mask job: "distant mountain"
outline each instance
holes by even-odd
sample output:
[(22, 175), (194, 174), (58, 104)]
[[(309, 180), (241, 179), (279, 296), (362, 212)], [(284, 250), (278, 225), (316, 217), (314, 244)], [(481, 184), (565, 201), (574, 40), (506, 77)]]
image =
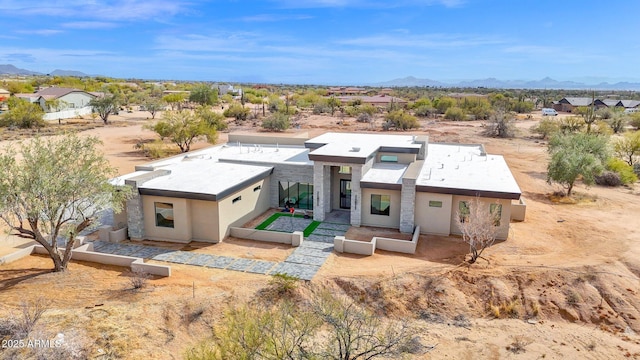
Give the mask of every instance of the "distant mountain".
[[(44, 75), (46, 74), (25, 69), (18, 68), (10, 64), (0, 65), (0, 74), (17, 75)], [(80, 71), (70, 70), (63, 70), (57, 69), (48, 74), (55, 76), (68, 76), (85, 77), (90, 76)]]
[(67, 76), (82, 77), (86, 77), (90, 75), (88, 75), (84, 73), (79, 71), (69, 70), (64, 70), (56, 69), (50, 73), (50, 75), (55, 76)]
[(19, 75), (43, 75), (40, 73), (24, 69), (22, 69), (18, 68), (13, 65), (9, 64), (1, 65), (0, 63), (0, 74)]
[(529, 81), (519, 80), (500, 80), (495, 78), (491, 78), (475, 80), (468, 80), (456, 82), (442, 82), (429, 79), (421, 79), (411, 76), (403, 78), (397, 79), (384, 82), (373, 84), (373, 86), (392, 87), (417, 86), (474, 88), (481, 87), (488, 88), (511, 89), (583, 89), (606, 90), (640, 90), (640, 83), (624, 82), (611, 83), (604, 82), (597, 84), (587, 84), (579, 82), (569, 81), (558, 81), (547, 77), (540, 80)]

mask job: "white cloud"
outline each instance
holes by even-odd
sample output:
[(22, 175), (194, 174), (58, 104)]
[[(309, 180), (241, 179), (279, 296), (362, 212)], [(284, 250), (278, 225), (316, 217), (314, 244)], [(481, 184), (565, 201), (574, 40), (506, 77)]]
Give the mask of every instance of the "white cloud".
[(74, 29), (107, 29), (114, 28), (118, 26), (118, 24), (113, 22), (91, 21), (80, 21), (76, 22), (69, 22), (61, 24), (61, 27), (65, 28)]
[(495, 37), (464, 35), (426, 34), (414, 35), (393, 33), (395, 34), (383, 34), (364, 37), (340, 40), (336, 41), (337, 44), (367, 47), (400, 47), (423, 48), (441, 49), (450, 48), (463, 48), (503, 44), (506, 40)]
[(271, 0), (280, 6), (286, 8), (358, 8), (393, 8), (407, 6), (434, 6), (438, 5), (448, 7), (459, 7), (465, 4), (467, 0), (399, 0), (393, 1), (371, 0)]
[(312, 16), (308, 15), (292, 15), (270, 14), (257, 14), (259, 15), (246, 16), (241, 18), (242, 21), (249, 22), (275, 22), (293, 20), (305, 20), (313, 18)]
[(29, 34), (45, 36), (49, 36), (56, 35), (63, 32), (62, 30), (48, 29), (37, 29), (35, 30), (17, 30), (16, 33), (25, 34)]

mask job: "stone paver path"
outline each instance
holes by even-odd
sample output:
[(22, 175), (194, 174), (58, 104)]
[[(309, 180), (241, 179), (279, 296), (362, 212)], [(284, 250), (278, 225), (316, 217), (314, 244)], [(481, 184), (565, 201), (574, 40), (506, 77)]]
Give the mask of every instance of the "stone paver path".
[[(349, 228), (349, 224), (328, 223), (324, 222), (319, 225), (284, 261), (279, 263), (268, 261), (197, 253), (186, 251), (165, 249), (151, 246), (94, 241), (94, 251), (98, 252), (137, 257), (174, 263), (268, 275), (281, 273), (297, 277), (304, 280), (311, 280), (333, 251), (333, 237), (344, 235)], [(292, 218), (282, 216), (268, 226), (267, 230), (288, 232), (297, 231), (302, 231), (311, 224), (312, 219)]]

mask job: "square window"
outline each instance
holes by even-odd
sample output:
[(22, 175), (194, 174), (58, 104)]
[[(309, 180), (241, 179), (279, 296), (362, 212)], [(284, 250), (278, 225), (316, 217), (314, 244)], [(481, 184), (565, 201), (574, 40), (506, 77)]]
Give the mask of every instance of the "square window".
[(397, 163), (398, 161), (398, 157), (395, 155), (381, 155), (380, 160), (380, 162), (386, 162)]
[(459, 210), (460, 222), (465, 223), (469, 221), (470, 212), (469, 205), (467, 201), (460, 201), (459, 204)]
[(351, 167), (349, 166), (340, 166), (339, 169), (339, 173), (342, 174), (351, 174)]
[(156, 226), (170, 228), (174, 228), (174, 223), (173, 204), (170, 203), (156, 202), (154, 204), (155, 210), (156, 222)]
[(371, 194), (371, 214), (389, 216), (390, 212), (390, 195), (383, 195)]
[(429, 201), (429, 207), (431, 207), (442, 208), (443, 202), (441, 201)]
[(490, 207), (490, 213), (492, 217), (494, 226), (500, 226), (500, 222), (502, 213), (502, 205), (500, 204), (491, 204)]

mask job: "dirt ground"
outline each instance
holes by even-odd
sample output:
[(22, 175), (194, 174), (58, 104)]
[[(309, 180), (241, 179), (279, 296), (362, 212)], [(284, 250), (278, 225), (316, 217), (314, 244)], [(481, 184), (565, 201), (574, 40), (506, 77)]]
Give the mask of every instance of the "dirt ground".
[[(488, 260), (470, 266), (461, 266), (467, 247), (454, 237), (421, 236), (415, 256), (379, 251), (371, 257), (333, 253), (313, 280), (314, 284), (330, 287), (364, 303), (372, 310), (391, 318), (409, 319), (423, 343), (431, 350), (415, 358), (436, 359), (575, 359), (601, 359), (640, 358), (640, 280), (639, 189), (576, 186), (577, 201), (573, 204), (553, 202), (548, 196), (559, 188), (546, 182), (546, 143), (530, 134), (528, 129), (541, 118), (538, 112), (530, 119), (517, 120), (519, 135), (513, 139), (494, 139), (481, 136), (482, 122), (448, 122), (422, 119), (420, 133), (428, 134), (431, 142), (483, 143), (489, 153), (503, 154), (521, 189), (527, 205), (526, 222), (512, 222), (509, 239), (496, 244), (485, 253)], [(148, 287), (139, 292), (131, 291), (130, 276), (125, 269), (74, 261), (66, 274), (50, 273), (51, 261), (41, 256), (32, 256), (0, 267), (0, 315), (17, 313), (21, 301), (44, 296), (53, 299), (40, 330), (47, 334), (62, 333), (86, 344), (91, 358), (143, 358), (172, 359), (181, 358), (185, 350), (207, 335), (227, 305), (252, 299), (267, 285), (269, 278), (259, 275), (173, 264), (171, 278), (150, 278)], [(81, 133), (101, 137), (105, 154), (120, 174), (131, 172), (136, 164), (148, 161), (133, 145), (154, 138), (153, 132), (141, 128), (149, 113), (135, 112), (112, 117), (112, 125), (98, 125)], [(190, 250), (276, 261), (287, 256), (292, 250), (286, 246), (266, 245), (244, 240), (232, 239), (226, 243), (213, 246), (192, 244)], [(370, 131), (372, 126), (345, 119), (304, 114), (295, 119), (299, 127), (285, 132), (292, 135), (307, 132), (311, 137), (327, 131)], [(23, 243), (5, 235), (0, 238), (0, 255)], [(350, 229), (351, 234), (364, 240), (372, 234), (389, 236), (375, 229)], [(231, 131), (256, 132), (260, 129), (249, 122), (244, 126), (231, 125)], [(225, 142), (227, 133), (220, 133), (219, 142)], [(1, 148), (12, 141), (0, 142)]]

